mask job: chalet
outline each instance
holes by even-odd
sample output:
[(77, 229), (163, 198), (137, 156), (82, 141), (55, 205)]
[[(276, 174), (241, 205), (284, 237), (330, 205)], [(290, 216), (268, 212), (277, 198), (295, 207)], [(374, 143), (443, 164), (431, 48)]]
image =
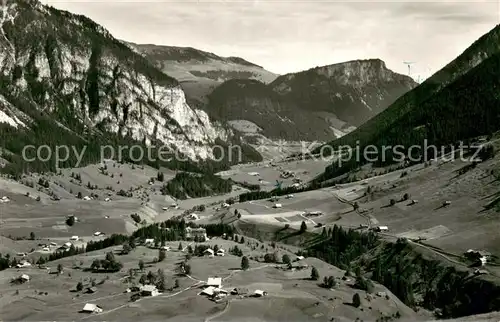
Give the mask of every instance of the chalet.
[(85, 291), (85, 293), (90, 294), (96, 293), (97, 292), (97, 288), (95, 287), (88, 287)]
[(490, 253), (485, 251), (481, 251), (470, 249), (465, 252), (465, 255), (468, 259), (476, 261), (477, 264), (481, 266), (483, 266), (487, 263), (488, 259), (491, 255)]
[(91, 197), (87, 196), (85, 196), (84, 195), (83, 200), (87, 201), (91, 200)]
[(260, 290), (255, 290), (255, 292), (253, 294), (254, 297), (262, 297), (267, 295), (268, 293), (264, 291)]
[(105, 234), (103, 233), (98, 231), (94, 233), (94, 236), (100, 236)]
[(144, 285), (140, 287), (140, 291), (142, 296), (156, 296), (160, 294), (155, 285)]
[(211, 249), (209, 248), (204, 251), (204, 256), (213, 257), (214, 255), (214, 251)]
[(30, 276), (26, 274), (22, 274), (19, 278), (20, 281), (24, 283), (25, 282), (29, 282), (30, 280)]
[(69, 239), (73, 241), (78, 241), (79, 239), (79, 237), (77, 236), (73, 236)]
[(32, 264), (26, 261), (23, 261), (19, 263), (16, 266), (16, 268), (21, 268), (30, 267), (31, 265)]
[(50, 248), (48, 247), (44, 247), (43, 246), (42, 251), (47, 252), (51, 251), (50, 250)]
[(218, 249), (216, 255), (217, 256), (225, 256), (225, 250), (223, 249)]
[(231, 294), (234, 295), (244, 295), (248, 294), (249, 290), (245, 288), (240, 288), (238, 287), (231, 290)]
[(86, 303), (82, 310), (82, 311), (86, 313), (99, 313), (103, 312), (103, 309), (99, 306), (95, 304)]
[(212, 286), (208, 287), (202, 290), (200, 294), (203, 295), (213, 296), (214, 294), (214, 290), (217, 288), (215, 287)]
[(207, 281), (206, 286), (212, 286), (217, 288), (221, 288), (222, 286), (222, 279), (219, 277), (209, 277)]
[(207, 240), (206, 229), (204, 228), (197, 228), (187, 227), (185, 231), (186, 239), (192, 239), (197, 238), (203, 240)]
[(72, 243), (70, 242), (66, 242), (62, 247), (66, 249), (69, 249), (72, 245)]

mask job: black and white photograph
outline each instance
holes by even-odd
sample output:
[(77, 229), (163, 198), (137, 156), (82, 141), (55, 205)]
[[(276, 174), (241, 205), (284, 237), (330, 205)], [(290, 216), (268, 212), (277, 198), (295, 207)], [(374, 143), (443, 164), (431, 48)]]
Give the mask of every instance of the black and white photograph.
[(155, 322), (433, 322), (500, 322), (500, 0), (491, 0), (101, 0), (0, 0), (0, 322), (134, 321)]

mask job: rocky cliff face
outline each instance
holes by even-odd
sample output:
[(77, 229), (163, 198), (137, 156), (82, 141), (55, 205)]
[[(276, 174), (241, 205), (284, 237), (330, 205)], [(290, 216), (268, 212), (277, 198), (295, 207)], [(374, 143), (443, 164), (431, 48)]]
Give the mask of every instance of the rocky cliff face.
[(162, 46), (158, 45), (125, 43), (130, 47), (141, 54), (161, 70), (179, 81), (188, 98), (188, 102), (196, 106), (205, 107), (207, 102), (207, 97), (213, 89), (225, 81), (236, 79), (248, 79), (257, 80), (265, 83), (269, 83), (276, 79), (277, 75), (266, 70), (262, 67), (238, 57), (222, 57), (212, 53), (189, 47)]
[(159, 142), (177, 149), (192, 159), (204, 159), (212, 157), (211, 146), (217, 139), (225, 140), (229, 134), (218, 125), (212, 123), (204, 111), (191, 108), (187, 103), (184, 92), (176, 80), (163, 73), (142, 57), (114, 38), (102, 27), (87, 18), (42, 5), (36, 1), (21, 0), (9, 3), (2, 13), (0, 24), (0, 69), (2, 77), (2, 87), (0, 91), (0, 122), (17, 128), (24, 127), (27, 131), (36, 126), (36, 118), (31, 111), (21, 110), (11, 102), (13, 97), (22, 98), (40, 113), (48, 115), (61, 126), (76, 135), (91, 132), (113, 133), (146, 143)]

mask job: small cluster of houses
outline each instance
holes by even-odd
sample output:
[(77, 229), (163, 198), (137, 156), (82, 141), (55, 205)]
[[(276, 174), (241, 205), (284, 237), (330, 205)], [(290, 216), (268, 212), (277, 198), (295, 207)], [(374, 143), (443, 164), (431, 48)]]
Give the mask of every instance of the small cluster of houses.
[(230, 291), (222, 288), (222, 278), (218, 277), (209, 277), (205, 285), (203, 290), (198, 295), (204, 295), (215, 301), (221, 300), (229, 295), (229, 294), (234, 295), (242, 296), (261, 297), (266, 296), (267, 292), (260, 290), (256, 290), (251, 294), (247, 288), (236, 287), (230, 290)]
[(10, 200), (7, 196), (3, 196), (0, 200), (0, 203), (6, 203), (10, 201)]
[(209, 248), (204, 251), (204, 255), (208, 257), (221, 256), (225, 256), (225, 250), (221, 248), (216, 251), (218, 252), (214, 252), (214, 250), (210, 248)]
[(480, 266), (484, 266), (488, 261), (488, 260), (491, 256), (491, 253), (484, 251), (470, 249), (465, 252), (465, 257), (476, 262), (476, 264)]
[[(40, 244), (38, 245), (42, 248), (41, 250), (45, 252), (47, 252), (51, 251), (52, 246), (53, 247), (57, 247), (57, 244), (55, 242), (51, 242), (48, 244)], [(71, 242), (70, 244), (69, 242), (70, 246), (68, 247), (71, 247)]]

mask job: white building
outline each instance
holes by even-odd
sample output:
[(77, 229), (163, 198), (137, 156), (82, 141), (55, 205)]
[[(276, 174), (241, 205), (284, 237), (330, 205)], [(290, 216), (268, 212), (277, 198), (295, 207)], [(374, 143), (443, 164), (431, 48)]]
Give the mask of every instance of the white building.
[(79, 239), (79, 237), (77, 236), (73, 236), (69, 239), (73, 241), (78, 241)]
[(209, 248), (210, 249), (206, 249), (204, 252), (204, 255), (210, 257), (214, 257), (214, 252), (213, 250)]
[(216, 254), (218, 256), (225, 256), (225, 250), (223, 249), (219, 249)]
[(25, 261), (18, 263), (16, 266), (16, 268), (21, 268), (30, 267), (31, 265), (32, 264), (26, 261)]
[(83, 199), (83, 200), (88, 201), (92, 199), (88, 196), (84, 196)]
[(160, 294), (156, 286), (152, 285), (144, 285), (140, 287), (140, 289), (141, 295), (146, 296), (156, 296)]
[(276, 203), (274, 206), (274, 208), (282, 208), (282, 205), (280, 203)]
[(155, 242), (154, 239), (146, 239), (145, 238), (144, 245), (154, 245)]
[(86, 303), (82, 310), (82, 311), (88, 313), (99, 313), (103, 312), (103, 309), (99, 306), (95, 304)]
[(25, 274), (23, 274), (18, 278), (22, 281), (25, 282), (29, 282), (30, 280), (30, 279), (29, 275)]
[(206, 284), (208, 286), (212, 286), (217, 288), (221, 288), (222, 286), (222, 278), (218, 277), (209, 277)]
[(260, 290), (255, 290), (254, 294), (252, 294), (256, 297), (262, 297), (267, 295), (267, 292)]
[(388, 226), (379, 226), (375, 228), (375, 231), (381, 232), (382, 231), (388, 231)]
[(191, 213), (193, 214), (190, 214), (188, 218), (190, 219), (188, 220), (198, 220), (199, 218), (199, 216), (195, 213)]

